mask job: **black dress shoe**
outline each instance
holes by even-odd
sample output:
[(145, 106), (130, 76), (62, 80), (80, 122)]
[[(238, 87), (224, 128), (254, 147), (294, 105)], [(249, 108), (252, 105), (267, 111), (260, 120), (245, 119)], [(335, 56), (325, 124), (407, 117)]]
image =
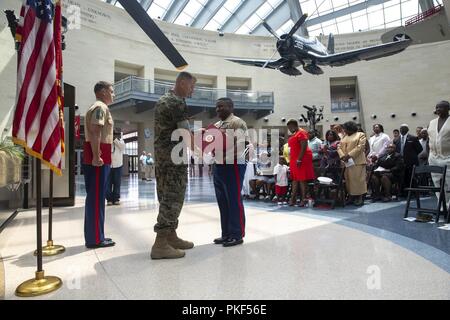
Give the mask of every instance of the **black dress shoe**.
[(106, 239), (98, 244), (96, 244), (90, 245), (86, 244), (86, 247), (91, 249), (92, 248), (98, 248), (111, 247), (115, 245), (115, 242), (110, 239), (106, 238)]
[(225, 242), (223, 244), (224, 247), (229, 247), (241, 244), (243, 243), (243, 239), (238, 239), (233, 238), (229, 239)]
[(223, 244), (223, 243), (228, 241), (228, 237), (222, 237), (214, 239), (214, 243), (217, 244)]

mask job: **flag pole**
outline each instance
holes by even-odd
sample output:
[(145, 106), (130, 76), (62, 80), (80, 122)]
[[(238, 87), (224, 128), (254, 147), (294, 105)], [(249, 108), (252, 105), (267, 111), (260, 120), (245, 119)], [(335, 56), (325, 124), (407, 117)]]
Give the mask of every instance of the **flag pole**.
[[(42, 255), (43, 257), (42, 246), (42, 179), (41, 164), (43, 160), (48, 164), (45, 158), (34, 150), (28, 148), (27, 141), (19, 138), (16, 131), (13, 135), (15, 142), (25, 147), (25, 151), (35, 157), (35, 164), (36, 171), (35, 175), (36, 179), (36, 225), (37, 247), (37, 270), (35, 273), (35, 278), (27, 280), (19, 285), (16, 289), (15, 294), (20, 297), (33, 297), (49, 293), (59, 289), (62, 285), (62, 281), (60, 278), (53, 276), (45, 276), (43, 266)], [(16, 20), (11, 22), (14, 24), (16, 37), (16, 48), (18, 52), (18, 68), (21, 64), (21, 42), (24, 32), (29, 33), (28, 27), (24, 29), (24, 25)], [(24, 9), (25, 1), (21, 11), (21, 20), (25, 19), (24, 15), (26, 11)], [(14, 124), (16, 124), (16, 115), (15, 113)], [(39, 5), (43, 5), (43, 1), (41, 1)], [(13, 130), (18, 128), (13, 126)]]
[[(54, 174), (52, 170), (50, 170), (49, 183), (49, 196), (48, 205), (49, 209), (48, 232), (48, 236), (47, 245), (42, 248), (42, 252), (43, 256), (52, 256), (60, 254), (65, 252), (65, 247), (61, 245), (54, 245), (52, 237), (52, 233), (53, 203), (53, 180)], [(34, 253), (36, 257), (38, 253), (37, 249)]]
[(17, 287), (15, 294), (20, 297), (30, 297), (37, 296), (49, 293), (59, 289), (62, 285), (62, 281), (60, 278), (53, 276), (45, 276), (44, 273), (42, 259), (42, 204), (41, 181), (41, 160), (36, 158), (35, 157), (36, 167), (36, 207), (36, 220), (37, 242), (37, 270), (35, 274), (35, 278), (25, 281)]
[[(61, 115), (64, 102), (62, 88), (63, 85), (62, 80), (62, 36), (61, 32), (62, 24), (62, 6), (61, 0), (57, 0), (56, 2), (54, 14), (54, 24), (53, 26), (54, 30), (55, 54), (57, 73), (56, 81), (58, 89), (58, 107)], [(53, 177), (54, 175), (53, 170), (50, 170), (49, 199), (48, 205), (49, 209), (48, 232), (48, 236), (47, 245), (43, 249), (43, 256), (53, 256), (65, 252), (65, 247), (60, 245), (54, 245), (53, 241), (52, 232), (53, 210)], [(61, 135), (64, 131), (63, 126), (63, 120), (61, 116)]]

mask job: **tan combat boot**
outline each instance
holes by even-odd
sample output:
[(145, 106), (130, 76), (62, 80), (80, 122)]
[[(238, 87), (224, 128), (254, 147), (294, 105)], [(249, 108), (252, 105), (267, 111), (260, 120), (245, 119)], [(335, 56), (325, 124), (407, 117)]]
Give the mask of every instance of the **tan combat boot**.
[(185, 250), (190, 249), (194, 247), (194, 243), (178, 238), (178, 237), (175, 230), (171, 230), (169, 233), (167, 240), (170, 246), (174, 247), (173, 248)]
[(181, 250), (174, 248), (168, 244), (168, 237), (169, 231), (165, 230), (157, 233), (156, 239), (151, 251), (151, 259), (174, 259), (181, 258), (185, 256), (185, 252)]

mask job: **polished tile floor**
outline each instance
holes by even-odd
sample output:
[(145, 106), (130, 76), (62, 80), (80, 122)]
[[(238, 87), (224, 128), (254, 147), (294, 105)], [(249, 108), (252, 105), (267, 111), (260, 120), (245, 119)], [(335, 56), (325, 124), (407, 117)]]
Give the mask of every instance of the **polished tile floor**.
[[(220, 234), (220, 221), (211, 180), (207, 177), (190, 179), (185, 205), (180, 218), (179, 235), (196, 243), (195, 248), (188, 251), (184, 259), (157, 261), (151, 260), (149, 254), (155, 235), (152, 230), (158, 213), (154, 181), (146, 182), (133, 178), (123, 180), (121, 205), (107, 207), (106, 234), (117, 242), (116, 247), (92, 250), (85, 249), (83, 239), (84, 189), (83, 180), (77, 180), (77, 200), (75, 208), (55, 208), (54, 223), (54, 238), (56, 243), (64, 245), (67, 249), (63, 255), (44, 259), (46, 274), (59, 276), (64, 282), (63, 287), (55, 292), (36, 299), (450, 299), (450, 231), (439, 230), (436, 225), (403, 221), (404, 202), (368, 204), (360, 208), (350, 207), (327, 211), (312, 209), (289, 208), (258, 201), (246, 201), (247, 231), (244, 245), (228, 248), (212, 244), (212, 240)], [(0, 235), (0, 249), (5, 271), (5, 299), (15, 299), (14, 290), (24, 280), (33, 277), (37, 262), (32, 254), (35, 247), (35, 215), (32, 210), (20, 213)], [(44, 209), (44, 223), (48, 219)]]

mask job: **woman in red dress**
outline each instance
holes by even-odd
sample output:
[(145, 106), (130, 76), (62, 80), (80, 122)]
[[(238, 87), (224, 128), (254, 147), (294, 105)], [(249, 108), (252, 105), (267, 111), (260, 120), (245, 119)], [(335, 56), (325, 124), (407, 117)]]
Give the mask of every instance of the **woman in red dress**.
[(313, 157), (312, 152), (308, 145), (309, 136), (307, 131), (299, 128), (298, 123), (295, 119), (288, 120), (287, 127), (292, 134), (289, 139), (288, 143), (290, 150), (290, 171), (292, 182), (292, 194), (290, 202), (290, 206), (296, 205), (296, 200), (299, 187), (300, 185), (301, 198), (302, 200), (300, 205), (301, 207), (305, 206), (306, 200), (307, 181), (315, 179), (313, 164)]

